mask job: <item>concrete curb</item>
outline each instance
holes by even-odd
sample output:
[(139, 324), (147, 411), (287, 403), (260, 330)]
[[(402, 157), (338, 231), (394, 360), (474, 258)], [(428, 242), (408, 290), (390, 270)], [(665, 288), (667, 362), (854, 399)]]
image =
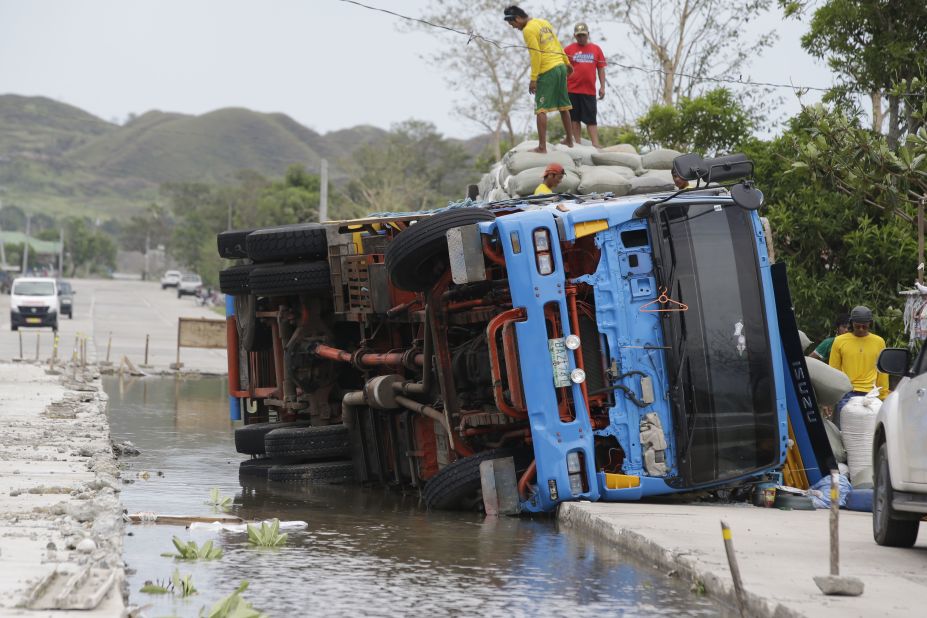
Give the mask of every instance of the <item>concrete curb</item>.
[[(703, 589), (707, 595), (729, 606), (732, 615), (736, 615), (736, 599), (732, 580), (720, 576), (691, 555), (662, 546), (632, 529), (611, 523), (582, 508), (578, 503), (564, 502), (558, 508), (558, 520), (560, 524), (604, 539), (624, 551), (670, 575), (681, 579)], [(747, 590), (746, 595), (747, 615), (758, 618), (802, 618), (805, 614), (797, 612), (773, 600), (764, 598)], [(720, 528), (717, 541), (721, 544)]]
[(124, 531), (118, 469), (106, 415), (107, 399), (96, 367), (55, 367), (60, 376), (47, 370), (47, 364), (18, 363), (13, 365), (0, 362), (0, 422), (7, 447), (0, 456), (8, 473), (0, 473), (0, 483), (6, 491), (0, 494), (0, 578), (3, 582), (0, 607), (16, 613), (42, 610), (44, 616), (79, 609), (84, 617), (121, 616), (125, 610), (125, 569), (122, 557)]

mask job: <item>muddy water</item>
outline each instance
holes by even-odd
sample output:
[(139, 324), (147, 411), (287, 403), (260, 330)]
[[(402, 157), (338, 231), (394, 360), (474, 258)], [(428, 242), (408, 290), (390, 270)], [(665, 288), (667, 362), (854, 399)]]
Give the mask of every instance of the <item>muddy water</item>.
[[(424, 512), (416, 497), (360, 487), (310, 487), (301, 485), (240, 482), (227, 406), (225, 379), (150, 379), (121, 384), (114, 379), (104, 382), (111, 399), (109, 413), (114, 438), (132, 440), (143, 453), (125, 461), (122, 501), (129, 512), (150, 511), (164, 514), (207, 515), (215, 511), (205, 503), (213, 486), (233, 500), (230, 513), (249, 519), (276, 518), (309, 522), (308, 529), (290, 533), (285, 547), (273, 550), (249, 548), (245, 534), (193, 531), (177, 526), (131, 525), (125, 545), (131, 604), (146, 606), (145, 616), (195, 616), (246, 579), (250, 584), (244, 598), (271, 616), (524, 615), (566, 615), (578, 612), (636, 616), (718, 616), (718, 607), (689, 591), (688, 587), (597, 543), (569, 531), (559, 531), (554, 520), (486, 519), (470, 514)], [(211, 538), (224, 549), (224, 557), (212, 562), (176, 562), (159, 554), (172, 550), (171, 536), (201, 543)], [(184, 599), (138, 592), (146, 580), (166, 580), (178, 565), (182, 575), (190, 574), (200, 594)]]

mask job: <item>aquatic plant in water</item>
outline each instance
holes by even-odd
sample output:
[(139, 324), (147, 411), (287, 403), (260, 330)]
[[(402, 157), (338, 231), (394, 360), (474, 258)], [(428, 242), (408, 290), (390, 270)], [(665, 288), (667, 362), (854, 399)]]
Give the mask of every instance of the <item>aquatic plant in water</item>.
[(151, 581), (146, 581), (140, 590), (141, 593), (154, 594), (166, 594), (170, 593), (177, 594), (184, 598), (192, 595), (198, 592), (192, 582), (192, 575), (181, 576), (179, 570), (176, 568), (172, 574), (170, 582), (162, 582), (161, 580)]
[(287, 533), (279, 533), (279, 527), (280, 523), (278, 519), (273, 519), (269, 526), (266, 522), (261, 522), (260, 528), (251, 524), (247, 524), (248, 541), (253, 545), (260, 547), (277, 547), (283, 545), (286, 541), (287, 537)]
[(241, 582), (237, 590), (228, 596), (221, 599), (207, 611), (204, 607), (200, 612), (200, 618), (267, 618), (265, 614), (253, 608), (253, 606), (242, 598), (241, 593), (249, 586), (246, 580)]
[(210, 492), (209, 500), (206, 503), (217, 509), (226, 510), (231, 506), (232, 501), (232, 497), (221, 497), (219, 488), (213, 487)]
[(172, 541), (178, 552), (179, 553), (172, 553), (168, 552), (160, 554), (165, 557), (171, 557), (180, 560), (196, 560), (203, 559), (208, 560), (217, 559), (221, 557), (223, 553), (222, 548), (214, 547), (212, 540), (206, 541), (200, 548), (195, 541), (185, 542), (176, 536), (173, 536)]

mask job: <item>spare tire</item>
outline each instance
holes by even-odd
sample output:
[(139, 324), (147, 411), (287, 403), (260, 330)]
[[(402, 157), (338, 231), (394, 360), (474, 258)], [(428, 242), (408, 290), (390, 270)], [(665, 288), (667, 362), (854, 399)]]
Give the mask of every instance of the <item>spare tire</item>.
[(513, 456), (516, 471), (519, 475), (527, 469), (533, 457), (533, 450), (529, 447), (495, 449), (460, 459), (444, 467), (426, 483), (423, 494), (427, 508), (442, 510), (482, 510), (482, 491), (479, 466), (484, 461)]
[(265, 452), (265, 436), (271, 431), (282, 428), (295, 427), (302, 427), (310, 425), (308, 421), (298, 421), (294, 422), (257, 423), (243, 426), (235, 429), (234, 435), (235, 441), (236, 451), (240, 453), (252, 455), (263, 455)]
[(265, 321), (256, 319), (256, 297), (250, 294), (234, 296), (236, 320), (240, 346), (246, 351), (250, 352), (266, 350), (272, 346), (273, 340), (272, 328)]
[(315, 223), (304, 223), (256, 230), (247, 236), (247, 256), (257, 262), (280, 261), (302, 259), (315, 260), (327, 258), (327, 241), (325, 229), (322, 225)]
[(328, 484), (348, 483), (354, 480), (354, 467), (351, 461), (336, 461), (334, 462), (323, 462), (296, 464), (280, 465), (273, 466), (268, 470), (267, 479), (274, 482), (302, 482)]
[(441, 212), (423, 219), (400, 233), (387, 247), (385, 255), (386, 268), (390, 279), (397, 288), (408, 291), (419, 292), (428, 291), (448, 268), (449, 260), (447, 250), (446, 232), (453, 228), (492, 220), (496, 217), (487, 210), (479, 208), (459, 208)]
[(251, 271), (249, 284), (253, 294), (269, 296), (282, 295), (290, 295), (302, 292), (325, 291), (331, 289), (329, 267), (327, 262), (298, 262), (289, 264), (257, 265)]
[(294, 427), (278, 429), (267, 433), (264, 438), (264, 447), (268, 457), (292, 460), (320, 460), (350, 457), (350, 441), (348, 428), (342, 424), (328, 426)]
[(246, 295), (250, 293), (250, 289), (249, 282), (252, 265), (248, 264), (242, 264), (229, 267), (219, 272), (219, 286), (222, 293), (230, 295)]
[(217, 234), (217, 240), (218, 252), (221, 257), (228, 259), (243, 259), (248, 257), (246, 243), (246, 237), (254, 230), (230, 230)]

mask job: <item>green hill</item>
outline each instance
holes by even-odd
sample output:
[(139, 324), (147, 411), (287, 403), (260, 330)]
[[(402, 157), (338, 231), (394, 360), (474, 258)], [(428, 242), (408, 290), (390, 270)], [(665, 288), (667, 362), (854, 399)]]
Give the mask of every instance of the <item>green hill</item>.
[[(192, 181), (219, 183), (230, 181), (242, 169), (253, 169), (268, 177), (280, 176), (294, 162), (317, 170), (321, 159), (326, 157), (333, 182), (345, 181), (344, 163), (358, 147), (384, 139), (388, 132), (367, 124), (322, 135), (281, 113), (262, 113), (240, 108), (225, 108), (197, 116), (151, 110), (120, 126), (105, 121), (75, 107), (41, 97), (0, 94), (0, 198), (4, 203), (54, 215), (80, 213), (105, 219), (130, 215), (155, 199), (160, 183)], [(485, 144), (485, 139), (477, 138), (460, 143), (474, 156)]]

